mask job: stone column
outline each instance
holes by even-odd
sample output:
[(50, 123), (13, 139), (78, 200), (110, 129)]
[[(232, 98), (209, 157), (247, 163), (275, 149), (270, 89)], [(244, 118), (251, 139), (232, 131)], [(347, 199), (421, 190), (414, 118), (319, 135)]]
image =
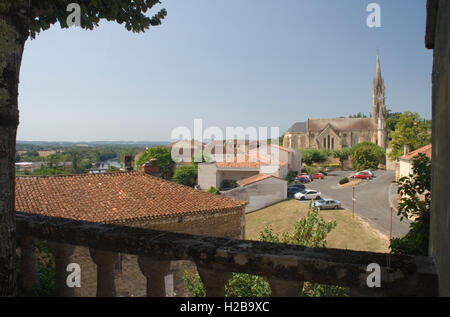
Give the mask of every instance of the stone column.
[(169, 274), (170, 268), (170, 261), (165, 261), (155, 260), (149, 257), (139, 256), (138, 261), (139, 266), (143, 274), (147, 279), (147, 297), (166, 297), (165, 280), (165, 276)]
[(21, 237), (21, 272), (20, 287), (23, 292), (24, 296), (33, 296), (39, 287), (39, 280), (38, 263), (35, 250), (36, 242), (33, 238), (29, 237)]
[(272, 297), (297, 297), (301, 295), (302, 294), (304, 282), (302, 281), (295, 281), (281, 280), (272, 278), (268, 278), (272, 293)]
[(114, 268), (116, 263), (118, 259), (118, 254), (114, 252), (105, 251), (92, 249), (89, 249), (91, 257), (97, 266), (97, 290), (96, 297), (115, 297), (116, 295), (114, 275)]
[(201, 279), (206, 289), (206, 297), (225, 297), (225, 287), (228, 281), (231, 276), (231, 272), (225, 272), (215, 271), (201, 267), (196, 266)]
[(71, 257), (74, 251), (75, 246), (67, 244), (52, 242), (48, 242), (49, 248), (55, 259), (55, 280), (56, 296), (65, 297), (71, 297), (75, 296), (75, 289), (67, 286), (66, 280), (69, 273), (67, 271), (67, 267), (71, 262)]

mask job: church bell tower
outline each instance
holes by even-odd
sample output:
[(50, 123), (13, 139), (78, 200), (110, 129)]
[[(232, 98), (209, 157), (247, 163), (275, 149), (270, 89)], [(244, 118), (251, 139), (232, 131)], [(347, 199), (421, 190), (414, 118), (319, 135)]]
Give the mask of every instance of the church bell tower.
[(377, 66), (376, 75), (373, 81), (373, 98), (372, 115), (372, 119), (377, 127), (377, 145), (386, 149), (387, 145), (387, 140), (386, 117), (385, 92), (384, 80), (381, 75), (380, 59), (377, 55)]

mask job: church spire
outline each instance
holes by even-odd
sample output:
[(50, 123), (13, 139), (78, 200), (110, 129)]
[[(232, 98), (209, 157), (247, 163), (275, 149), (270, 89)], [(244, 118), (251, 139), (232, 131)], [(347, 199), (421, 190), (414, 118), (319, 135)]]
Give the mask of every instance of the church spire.
[(381, 72), (380, 59), (378, 53), (377, 56), (377, 65), (376, 78), (381, 79)]

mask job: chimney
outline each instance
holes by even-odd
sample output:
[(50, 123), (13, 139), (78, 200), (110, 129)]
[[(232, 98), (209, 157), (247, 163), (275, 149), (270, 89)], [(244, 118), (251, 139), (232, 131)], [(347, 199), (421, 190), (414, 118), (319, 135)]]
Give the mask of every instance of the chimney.
[(159, 168), (158, 161), (157, 159), (150, 159), (152, 160), (148, 161), (143, 165), (142, 166), (142, 171), (147, 174), (157, 177), (158, 177), (160, 176), (160, 172)]
[(125, 156), (124, 157), (124, 167), (125, 171), (131, 171), (133, 170), (132, 163), (132, 157), (131, 155), (127, 155)]
[(410, 151), (410, 146), (407, 144), (405, 144), (404, 147), (404, 156), (408, 155)]

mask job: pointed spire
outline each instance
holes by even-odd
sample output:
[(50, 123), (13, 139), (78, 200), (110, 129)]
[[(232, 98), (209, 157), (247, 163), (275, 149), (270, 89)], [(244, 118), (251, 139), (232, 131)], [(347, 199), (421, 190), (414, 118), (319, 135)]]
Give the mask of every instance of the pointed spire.
[(381, 70), (380, 61), (379, 54), (377, 54), (377, 67), (376, 76), (377, 78), (381, 78)]

